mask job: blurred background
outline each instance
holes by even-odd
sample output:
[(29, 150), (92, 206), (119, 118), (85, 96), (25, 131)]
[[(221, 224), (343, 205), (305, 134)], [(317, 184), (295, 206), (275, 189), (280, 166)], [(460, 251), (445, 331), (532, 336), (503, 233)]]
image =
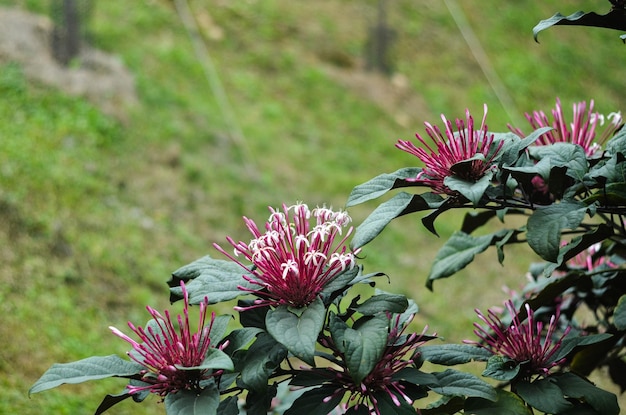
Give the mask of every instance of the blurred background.
[[(622, 70), (626, 65), (626, 48), (616, 31), (575, 27), (556, 27), (541, 33), (537, 44), (533, 39), (532, 26), (558, 11), (567, 15), (579, 10), (607, 13), (609, 1), (514, 1), (324, 0), (312, 2), (281, 0), (133, 0), (0, 0), (0, 313), (0, 414), (92, 414), (105, 394), (121, 392), (125, 382), (116, 379), (61, 388), (27, 397), (28, 389), (52, 363), (77, 360), (92, 355), (123, 354), (128, 347), (106, 328), (111, 325), (125, 330), (128, 319), (142, 325), (149, 317), (143, 307), (168, 308), (167, 281), (172, 271), (206, 254), (219, 255), (210, 244), (224, 241), (226, 236), (248, 241), (242, 215), (264, 222), (268, 207), (297, 201), (342, 208), (352, 188), (376, 175), (419, 163), (415, 158), (394, 148), (395, 141), (424, 134), (423, 121), (439, 124), (441, 112), (451, 119), (463, 118), (466, 107), (480, 120), (484, 102), (489, 106), (488, 124), (491, 131), (506, 131), (509, 122), (528, 130), (523, 113), (537, 109), (550, 110), (559, 96), (568, 115), (572, 102), (593, 99), (601, 114), (626, 109)], [(434, 293), (423, 288), (431, 263), (439, 247), (460, 224), (461, 216), (450, 212), (437, 222), (440, 239), (426, 232), (415, 215), (399, 219), (363, 251), (365, 271), (389, 274), (379, 288), (408, 295), (421, 306), (416, 326), (426, 325), (453, 343), (472, 336), (473, 309), (500, 305), (507, 297), (500, 287), (521, 288), (527, 266), (538, 258), (526, 249), (510, 250), (502, 268), (490, 250), (458, 276), (434, 283)], [(110, 414), (165, 413), (153, 396), (140, 406), (127, 401), (111, 409)], [(357, 226), (380, 200), (349, 210)]]

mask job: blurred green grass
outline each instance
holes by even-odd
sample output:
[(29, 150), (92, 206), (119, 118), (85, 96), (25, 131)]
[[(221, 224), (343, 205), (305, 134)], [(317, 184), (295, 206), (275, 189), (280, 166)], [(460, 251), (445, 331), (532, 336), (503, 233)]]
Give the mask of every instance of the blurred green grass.
[[(7, 63), (0, 67), (0, 305), (4, 321), (0, 328), (0, 386), (3, 390), (0, 413), (41, 414), (93, 413), (104, 394), (121, 392), (123, 382), (114, 380), (61, 388), (27, 398), (27, 389), (52, 363), (126, 351), (126, 346), (108, 332), (107, 326), (148, 320), (143, 306), (168, 307), (166, 281), (173, 270), (208, 253), (217, 255), (210, 243), (224, 241), (225, 235), (247, 240), (242, 214), (262, 222), (267, 216), (266, 206), (300, 201), (342, 207), (352, 187), (376, 175), (416, 163), (411, 157), (394, 149), (395, 140), (423, 132), (423, 121), (437, 123), (439, 112), (451, 118), (463, 116), (466, 107), (479, 117), (484, 102), (488, 103), (490, 130), (503, 131), (509, 119), (443, 2), (389, 1), (389, 20), (397, 35), (392, 55), (398, 75), (391, 81), (359, 70), (367, 26), (375, 19), (376, 2), (349, 1), (291, 2), (285, 0), (236, 2), (199, 0), (191, 2), (233, 109), (242, 142), (231, 139), (232, 126), (223, 118), (223, 104), (213, 95), (172, 2), (154, 0), (141, 2), (97, 1), (92, 23), (92, 44), (120, 56), (135, 76), (140, 103), (121, 122), (104, 114), (92, 103), (28, 81), (17, 63)], [(599, 1), (581, 1), (561, 9), (556, 1), (521, 1), (505, 3), (485, 0), (463, 2), (462, 8), (490, 61), (512, 99), (519, 116), (536, 108), (551, 109), (558, 94), (564, 102), (594, 98), (599, 112), (625, 109), (620, 70), (626, 61), (617, 32), (580, 28), (556, 28), (540, 34), (541, 45), (532, 40), (531, 27), (557, 11), (598, 10)], [(527, 263), (536, 259), (527, 249), (512, 249), (502, 268), (490, 251), (456, 277), (435, 283), (434, 294), (423, 288), (427, 272), (439, 247), (460, 222), (460, 215), (448, 214), (438, 220), (439, 239), (425, 232), (416, 217), (401, 218), (363, 251), (366, 271), (385, 271), (392, 281), (380, 288), (414, 297), (422, 312), (416, 321), (454, 342), (470, 336), (475, 307), (487, 308), (502, 301), (501, 285), (521, 286)], [(141, 407), (127, 401), (110, 411), (116, 414), (164, 413), (153, 398)], [(1, 5), (14, 5), (44, 14), (48, 9), (48, 0), (5, 1)], [(350, 210), (357, 225), (377, 204), (373, 202)]]

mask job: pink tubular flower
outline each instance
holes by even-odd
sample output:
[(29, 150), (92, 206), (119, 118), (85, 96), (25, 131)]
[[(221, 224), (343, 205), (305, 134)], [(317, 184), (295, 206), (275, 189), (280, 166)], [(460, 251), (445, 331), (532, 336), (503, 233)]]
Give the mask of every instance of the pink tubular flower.
[[(267, 305), (271, 306), (286, 305), (298, 308), (306, 306), (315, 300), (327, 284), (343, 272), (356, 266), (355, 256), (359, 251), (349, 252), (345, 243), (353, 230), (352, 226), (339, 242), (335, 243), (351, 220), (346, 212), (333, 210), (323, 207), (317, 207), (311, 211), (306, 204), (297, 204), (289, 207), (283, 205), (282, 211), (270, 207), (271, 214), (265, 225), (265, 233), (260, 231), (254, 221), (244, 217), (244, 221), (254, 238), (248, 244), (228, 238), (228, 242), (234, 247), (234, 256), (229, 254), (217, 244), (213, 244), (218, 250), (251, 273), (253, 277), (243, 276), (252, 284), (260, 286), (259, 290), (239, 287), (259, 297), (256, 301), (254, 307)], [(245, 265), (235, 258), (241, 254), (252, 263), (252, 267)]]
[(215, 318), (215, 314), (211, 315), (209, 324), (205, 325), (208, 299), (200, 303), (200, 317), (196, 334), (191, 332), (188, 310), (189, 306), (188, 295), (184, 283), (180, 282), (184, 298), (184, 318), (177, 315), (178, 331), (174, 326), (169, 311), (165, 311), (164, 316), (149, 306), (145, 307), (153, 318), (145, 328), (135, 326), (129, 321), (128, 326), (140, 338), (141, 343), (137, 342), (114, 327), (109, 327), (114, 334), (131, 344), (134, 349), (127, 353), (131, 359), (147, 368), (142, 373), (142, 381), (148, 384), (139, 386), (127, 385), (128, 393), (133, 394), (145, 391), (157, 394), (162, 397), (183, 390), (193, 390), (201, 388), (200, 382), (219, 374), (209, 369), (194, 369), (202, 364), (211, 345), (209, 334)]
[[(376, 396), (382, 393), (387, 394), (396, 406), (401, 407), (401, 399), (410, 405), (414, 403), (407, 393), (407, 384), (402, 380), (394, 376), (401, 370), (408, 367), (414, 366), (414, 359), (418, 356), (417, 349), (427, 341), (422, 339), (428, 327), (425, 327), (421, 334), (413, 333), (407, 335), (403, 334), (413, 316), (401, 325), (399, 314), (394, 317), (389, 316), (392, 323), (388, 335), (387, 346), (383, 352), (381, 357), (372, 370), (362, 381), (357, 383), (353, 380), (347, 367), (331, 368), (327, 369), (335, 375), (329, 383), (337, 387), (333, 394), (325, 398), (325, 402), (335, 397), (344, 395), (347, 391), (349, 395), (344, 410), (353, 405), (357, 410), (360, 405), (364, 405), (369, 409), (371, 414), (381, 415)], [(327, 347), (333, 350), (334, 354), (341, 357), (343, 363), (343, 355), (332, 342), (328, 341)]]
[[(535, 111), (531, 114), (526, 113), (525, 115), (532, 128), (551, 127), (555, 129), (542, 135), (534, 144), (539, 145), (548, 145), (560, 142), (577, 144), (583, 148), (588, 156), (592, 156), (600, 149), (600, 145), (595, 141), (597, 127), (604, 125), (605, 117), (597, 112), (593, 111), (595, 101), (590, 100), (588, 110), (586, 101), (573, 103), (573, 121), (568, 125), (562, 109), (560, 99), (556, 98), (556, 107), (552, 111), (552, 122), (543, 111)], [(599, 137), (598, 142), (602, 143), (612, 136), (622, 124), (622, 118), (621, 113), (610, 113), (607, 117), (608, 125)], [(510, 130), (521, 137), (526, 136), (519, 128), (514, 128), (509, 125)]]
[(528, 318), (524, 321), (520, 320), (512, 301), (508, 300), (505, 305), (512, 319), (509, 326), (505, 325), (495, 311), (489, 309), (487, 317), (478, 310), (475, 310), (480, 320), (487, 324), (487, 328), (483, 328), (480, 324), (474, 323), (475, 328), (474, 333), (483, 341), (479, 343), (472, 341), (465, 342), (476, 344), (489, 350), (494, 354), (504, 356), (524, 366), (523, 375), (528, 376), (536, 374), (548, 375), (551, 368), (561, 363), (561, 361), (553, 362), (551, 359), (558, 350), (564, 337), (568, 334), (571, 328), (567, 328), (561, 337), (555, 342), (553, 338), (559, 318), (558, 307), (556, 315), (552, 316), (543, 336), (544, 322), (534, 320), (534, 313), (528, 304), (524, 304)]
[(570, 267), (581, 269), (585, 269), (590, 272), (596, 270), (602, 266), (610, 268), (617, 268), (616, 264), (612, 262), (608, 256), (604, 256), (596, 257), (596, 255), (599, 251), (602, 243), (596, 243), (591, 246), (574, 257), (567, 262)]
[[(431, 148), (420, 135), (416, 134), (417, 139), (425, 146), (428, 151), (416, 146), (412, 141), (400, 140), (396, 143), (396, 147), (419, 158), (426, 165), (414, 180), (430, 187), (433, 192), (441, 194), (456, 194), (443, 183), (445, 178), (451, 176), (457, 176), (465, 180), (475, 182), (484, 176), (487, 171), (495, 167), (492, 162), (504, 143), (499, 143), (498, 147), (492, 150), (492, 146), (494, 138), (493, 134), (489, 134), (485, 122), (488, 108), (485, 104), (483, 118), (479, 129), (474, 131), (474, 120), (467, 109), (466, 114), (466, 122), (460, 119), (456, 120), (457, 133), (453, 129), (452, 122), (441, 116), (445, 126), (445, 136), (437, 126), (426, 123), (426, 131), (436, 146), (435, 149)], [(470, 168), (463, 172), (454, 172), (451, 167), (458, 163), (473, 158)]]

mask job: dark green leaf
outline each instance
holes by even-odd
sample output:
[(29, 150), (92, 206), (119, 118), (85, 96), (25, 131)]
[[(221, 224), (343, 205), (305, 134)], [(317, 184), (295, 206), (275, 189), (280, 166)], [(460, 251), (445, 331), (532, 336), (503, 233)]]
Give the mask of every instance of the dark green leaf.
[(497, 355), (493, 355), (488, 361), (485, 369), (482, 374), (482, 376), (489, 377), (501, 381), (510, 381), (516, 377), (520, 370), (520, 365), (515, 361), (506, 357)]
[(378, 176), (372, 179), (367, 182), (357, 186), (353, 189), (346, 203), (346, 207), (350, 207), (376, 198), (384, 194), (390, 190), (397, 188), (412, 186), (417, 184), (413, 181), (407, 181), (406, 179), (416, 178), (418, 173), (423, 169), (420, 168), (411, 167), (398, 170), (393, 173), (386, 173)]
[(268, 377), (280, 364), (287, 357), (287, 349), (275, 340), (272, 336), (263, 332), (258, 335), (257, 339), (249, 348), (245, 353), (245, 357), (237, 368), (241, 373), (241, 378), (244, 384), (251, 389), (256, 390), (265, 390), (267, 387)]
[(408, 308), (408, 301), (406, 297), (402, 295), (389, 294), (383, 293), (378, 293), (368, 299), (355, 310), (364, 315), (373, 315), (385, 311), (393, 313), (402, 313)]
[(626, 330), (626, 295), (622, 295), (619, 299), (616, 307), (614, 313), (614, 323), (617, 329), (622, 331)]
[(614, 336), (608, 333), (599, 334), (582, 336), (570, 335), (563, 339), (561, 345), (556, 353), (552, 357), (549, 363), (556, 362), (566, 357), (576, 348), (590, 345), (602, 342)]
[(444, 184), (453, 191), (457, 191), (471, 202), (475, 207), (479, 205), (479, 203), (490, 184), (494, 174), (494, 171), (487, 171), (478, 181), (468, 181), (456, 176), (449, 176), (444, 179)]
[(533, 34), (535, 41), (537, 41), (538, 33), (546, 29), (555, 25), (574, 25), (600, 27), (619, 30), (626, 30), (626, 23), (624, 19), (623, 10), (617, 8), (604, 15), (600, 15), (594, 12), (587, 13), (580, 11), (567, 16), (557, 13), (553, 16), (551, 18), (540, 21), (533, 29)]
[(439, 381), (436, 376), (430, 373), (423, 372), (416, 368), (410, 367), (406, 367), (395, 373), (392, 377), (395, 380), (403, 380), (409, 383), (417, 385), (429, 386), (439, 386)]
[[(540, 160), (549, 159), (551, 164), (550, 171), (555, 167), (563, 167), (567, 168), (567, 175), (581, 182), (588, 170), (588, 161), (583, 147), (575, 144), (559, 142), (548, 146), (534, 146), (529, 149), (532, 157)], [(541, 176), (545, 178), (546, 176)]]
[(439, 251), (436, 256), (429, 274), (427, 283), (427, 287), (431, 290), (433, 281), (442, 278), (447, 278), (462, 269), (473, 261), (476, 254), (483, 252), (489, 247), (494, 238), (494, 234), (477, 237), (473, 237), (465, 233), (457, 231), (453, 234)]
[(282, 344), (292, 353), (310, 365), (314, 365), (314, 359), (315, 347), (318, 336), (324, 324), (326, 309), (321, 299), (317, 298), (314, 302), (298, 310), (300, 315), (296, 314), (286, 306), (282, 305), (268, 312), (266, 316), (266, 326), (268, 331), (276, 340)]
[(561, 231), (564, 229), (576, 229), (584, 218), (588, 207), (583, 202), (569, 201), (563, 201), (559, 203), (547, 206), (539, 206), (527, 221), (527, 237), (529, 246), (546, 261), (557, 262), (561, 243)]
[(551, 378), (538, 379), (533, 382), (523, 381), (516, 383), (516, 391), (521, 398), (527, 403), (533, 407), (545, 413), (554, 414), (560, 413), (572, 407), (572, 404), (564, 398), (562, 390), (555, 384)]
[(266, 388), (261, 390), (250, 390), (246, 397), (245, 411), (246, 415), (267, 415), (272, 405), (272, 402), (277, 393), (277, 384), (273, 384)]
[[(396, 396), (396, 397), (400, 403), (399, 407), (393, 402), (389, 394), (385, 391), (381, 391), (374, 394), (374, 399), (376, 399), (378, 410), (380, 414), (391, 415), (415, 415), (416, 413), (415, 408), (407, 403), (401, 396)], [(393, 393), (393, 389), (392, 391), (389, 393)], [(368, 413), (372, 413), (369, 410)]]
[(497, 216), (497, 211), (490, 210), (478, 212), (472, 211), (465, 214), (461, 228), (461, 232), (468, 234), (470, 234), (475, 230), (484, 225), (491, 219)]
[(174, 394), (168, 394), (165, 399), (164, 403), (167, 415), (212, 415), (217, 414), (217, 409), (219, 405), (219, 393), (214, 385), (198, 391), (190, 390), (181, 390)]
[(442, 395), (456, 396), (479, 397), (489, 400), (497, 400), (497, 395), (495, 389), (491, 386), (474, 375), (469, 373), (461, 372), (451, 369), (441, 372), (436, 372), (432, 374), (438, 378), (439, 386), (430, 388), (435, 392)]
[(227, 330), (227, 326), (234, 318), (230, 315), (220, 315), (216, 316), (212, 323), (212, 325), (209, 333), (209, 337), (212, 345), (220, 342), (223, 338)]
[(475, 415), (532, 415), (533, 413), (531, 409), (525, 405), (523, 401), (516, 395), (510, 392), (500, 389), (496, 390), (497, 395), (497, 399), (493, 400), (488, 400), (480, 398), (467, 398), (465, 406), (465, 413)]
[(339, 349), (345, 356), (345, 362), (351, 377), (358, 384), (374, 367), (380, 358), (387, 344), (388, 334), (388, 320), (386, 316), (380, 315), (367, 319), (355, 329), (347, 326), (340, 318), (332, 315), (330, 321), (330, 330), (332, 338)]
[(238, 300), (238, 307), (243, 308), (239, 313), (239, 317), (240, 323), (243, 327), (258, 328), (265, 330), (265, 321), (266, 315), (270, 308), (269, 306), (246, 308), (254, 305), (253, 300), (247, 301)]
[(498, 159), (500, 167), (508, 167), (516, 165), (521, 155), (525, 154), (524, 150), (534, 143), (539, 137), (552, 129), (551, 127), (543, 127), (536, 130), (526, 137), (521, 140), (515, 133), (497, 133), (494, 137), (494, 146), (496, 141), (505, 140), (505, 141)]
[(493, 354), (488, 350), (484, 348), (467, 344), (446, 344), (442, 345), (437, 345), (423, 346), (418, 349), (420, 358), (422, 360), (437, 364), (449, 366), (453, 365), (464, 364), (473, 361), (487, 361)]
[(221, 350), (214, 348), (210, 348), (208, 351), (202, 364), (198, 366), (192, 367), (187, 367), (179, 365), (175, 365), (176, 368), (180, 370), (198, 370), (217, 369), (232, 370), (234, 369), (232, 360), (230, 358), (226, 353)]
[(238, 396), (230, 396), (225, 399), (221, 401), (216, 412), (220, 415), (239, 415), (240, 412), (238, 406)]
[[(336, 386), (321, 386), (321, 387), (309, 390), (296, 399), (293, 404), (288, 410), (284, 412), (284, 415), (327, 415), (340, 404), (344, 394), (336, 394)], [(330, 399), (326, 400), (327, 397), (331, 397)]]
[(56, 387), (62, 384), (74, 384), (111, 377), (130, 377), (139, 374), (145, 367), (134, 362), (122, 359), (114, 354), (107, 356), (95, 356), (69, 363), (59, 364), (60, 363), (53, 364), (29, 390), (29, 394), (36, 393)]
[(127, 392), (123, 392), (117, 395), (113, 395), (107, 394), (105, 397), (94, 413), (94, 415), (100, 415), (115, 405), (128, 398), (133, 396)]
[(224, 301), (228, 301), (247, 293), (237, 287), (254, 288), (258, 288), (242, 277), (245, 275), (252, 275), (237, 264), (231, 261), (213, 259), (208, 255), (179, 269), (172, 274), (172, 278), (168, 283), (171, 292), (170, 299), (172, 302), (182, 299), (182, 291), (179, 285), (180, 280), (186, 281), (186, 287), (189, 294), (189, 301), (194, 304), (200, 303), (206, 296), (210, 304), (214, 304)]
[(402, 192), (378, 206), (357, 228), (351, 242), (351, 247), (354, 249), (364, 246), (371, 241), (394, 219), (400, 216), (418, 211), (435, 208), (442, 203), (443, 199), (437, 195), (429, 193), (421, 195), (415, 195), (404, 192)]
[(264, 330), (254, 327), (243, 327), (245, 328), (238, 329), (231, 332), (226, 338), (228, 341), (228, 345), (223, 349), (227, 354), (231, 355), (235, 352), (242, 349), (252, 341), (257, 335)]
[(620, 413), (620, 410), (616, 396), (609, 392), (598, 388), (590, 382), (585, 379), (570, 372), (557, 375), (554, 378), (557, 384), (566, 396), (582, 400), (590, 405), (599, 413), (605, 415), (616, 415)]

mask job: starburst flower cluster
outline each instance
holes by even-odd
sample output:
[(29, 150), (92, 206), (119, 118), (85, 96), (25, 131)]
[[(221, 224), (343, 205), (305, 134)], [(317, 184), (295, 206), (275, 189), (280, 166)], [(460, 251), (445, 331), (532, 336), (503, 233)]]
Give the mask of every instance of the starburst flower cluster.
[[(583, 148), (588, 156), (592, 156), (600, 150), (601, 144), (613, 135), (622, 126), (622, 118), (621, 113), (610, 113), (607, 117), (594, 111), (594, 100), (590, 101), (588, 107), (585, 101), (574, 103), (572, 121), (568, 123), (563, 111), (560, 99), (556, 98), (556, 107), (552, 111), (552, 120), (542, 111), (535, 111), (531, 114), (526, 113), (525, 116), (534, 130), (543, 127), (550, 127), (554, 129), (542, 135), (534, 144), (539, 145), (548, 145), (561, 142), (577, 144)], [(509, 129), (521, 137), (526, 137), (521, 129), (513, 127), (509, 125)], [(598, 136), (599, 129), (605, 122), (605, 117), (608, 124)]]
[[(482, 178), (486, 172), (494, 168), (493, 162), (504, 142), (501, 142), (493, 149), (494, 135), (489, 133), (486, 123), (487, 108), (485, 104), (483, 117), (480, 127), (476, 130), (473, 118), (467, 109), (465, 121), (457, 119), (455, 132), (452, 122), (441, 116), (445, 127), (444, 132), (429, 123), (425, 123), (427, 133), (436, 147), (432, 148), (422, 136), (416, 133), (416, 138), (425, 148), (417, 147), (413, 142), (406, 140), (400, 140), (396, 143), (396, 147), (419, 158), (426, 165), (414, 180), (430, 187), (435, 193), (452, 195), (456, 193), (443, 184), (446, 177), (455, 176), (471, 182), (475, 182)], [(461, 171), (454, 171), (453, 167), (455, 164), (472, 159), (469, 168)]]
[[(346, 212), (320, 207), (310, 210), (306, 204), (301, 203), (291, 206), (284, 205), (282, 210), (270, 208), (271, 214), (265, 225), (265, 232), (261, 231), (253, 220), (244, 217), (245, 222), (254, 238), (248, 243), (236, 242), (231, 238), (226, 238), (234, 248), (234, 257), (218, 245), (213, 244), (218, 250), (250, 272), (251, 276), (243, 276), (247, 280), (260, 289), (240, 288), (258, 296), (254, 306), (277, 306), (282, 304), (298, 308), (306, 306), (318, 298), (324, 287), (339, 275), (355, 266), (358, 251), (350, 252), (346, 243), (353, 230), (352, 226), (343, 235), (343, 230), (352, 220)], [(240, 255), (247, 259), (253, 266), (246, 265), (238, 259)]]
[[(412, 333), (406, 336), (404, 332), (412, 317), (404, 323), (400, 323), (400, 315), (397, 315), (390, 320), (392, 324), (388, 336), (387, 346), (384, 350), (379, 360), (369, 374), (359, 382), (355, 382), (347, 367), (328, 368), (335, 375), (329, 383), (337, 387), (332, 394), (324, 400), (328, 401), (337, 396), (349, 395), (343, 409), (352, 407), (356, 410), (362, 406), (366, 408), (370, 414), (383, 415), (379, 409), (377, 395), (386, 394), (396, 406), (400, 407), (403, 401), (409, 405), (413, 405), (413, 400), (409, 395), (408, 384), (395, 376), (400, 370), (415, 365), (415, 358), (419, 356), (416, 350), (428, 340), (424, 338), (428, 326), (420, 333)], [(344, 356), (332, 343), (325, 344), (339, 356)]]
[(597, 243), (592, 245), (584, 251), (583, 251), (568, 261), (568, 265), (580, 269), (585, 269), (590, 272), (598, 269), (601, 267), (616, 268), (617, 264), (613, 263), (608, 256), (604, 255), (600, 256), (597, 255), (601, 247), (601, 243)]
[(127, 389), (129, 394), (135, 394), (145, 391), (157, 394), (162, 397), (183, 390), (195, 390), (201, 388), (201, 382), (215, 376), (219, 375), (220, 371), (213, 371), (209, 369), (194, 369), (202, 365), (209, 350), (212, 346), (209, 334), (215, 318), (214, 312), (210, 317), (207, 325), (207, 297), (199, 306), (199, 319), (196, 332), (192, 333), (189, 315), (189, 304), (188, 295), (185, 285), (181, 281), (181, 286), (184, 298), (184, 307), (183, 314), (176, 317), (177, 329), (168, 310), (164, 311), (164, 315), (149, 306), (146, 307), (153, 319), (144, 328), (135, 326), (129, 321), (128, 326), (140, 338), (139, 343), (113, 326), (109, 329), (116, 335), (131, 344), (133, 349), (127, 353), (130, 358), (146, 368), (142, 373), (142, 385), (128, 385)]
[(511, 319), (511, 324), (505, 324), (497, 313), (493, 310), (489, 310), (486, 316), (479, 310), (475, 310), (480, 320), (485, 323), (485, 328), (478, 323), (474, 323), (475, 328), (474, 333), (480, 338), (482, 342), (464, 341), (467, 343), (476, 344), (489, 350), (496, 355), (504, 356), (522, 365), (522, 372), (523, 376), (540, 375), (547, 375), (552, 367), (559, 365), (562, 361), (553, 361), (553, 357), (560, 347), (563, 339), (569, 332), (571, 328), (567, 327), (563, 333), (555, 340), (560, 312), (558, 306), (556, 314), (552, 315), (547, 326), (541, 321), (535, 321), (534, 312), (526, 302), (525, 307), (526, 319), (522, 321), (512, 301), (508, 300), (505, 305)]

